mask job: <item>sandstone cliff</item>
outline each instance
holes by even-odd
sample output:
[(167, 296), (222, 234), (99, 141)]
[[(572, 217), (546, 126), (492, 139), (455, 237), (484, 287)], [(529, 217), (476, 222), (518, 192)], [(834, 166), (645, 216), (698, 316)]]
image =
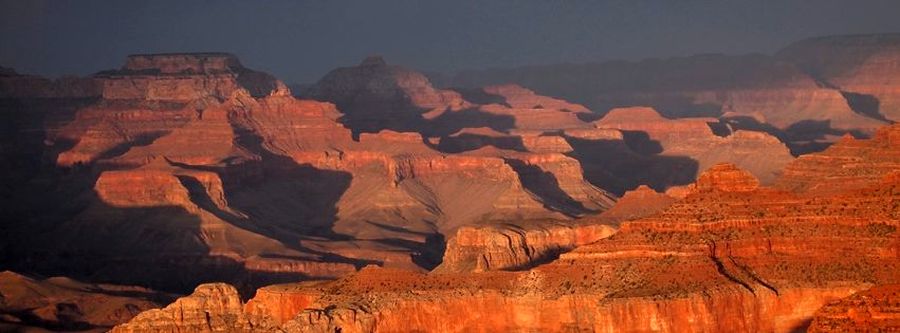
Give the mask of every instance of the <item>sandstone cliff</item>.
[(553, 260), (561, 254), (582, 245), (588, 244), (609, 236), (614, 232), (614, 228), (599, 221), (594, 224), (583, 221), (576, 225), (545, 223), (524, 223), (495, 226), (468, 226), (459, 228), (453, 236), (448, 240), (441, 265), (433, 271), (442, 273), (453, 272), (480, 272), (494, 270), (521, 270)]

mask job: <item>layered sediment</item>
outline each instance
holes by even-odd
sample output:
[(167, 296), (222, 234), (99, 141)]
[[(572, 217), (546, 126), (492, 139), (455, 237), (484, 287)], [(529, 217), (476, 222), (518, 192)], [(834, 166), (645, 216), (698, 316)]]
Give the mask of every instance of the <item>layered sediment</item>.
[[(384, 330), (498, 331), (509, 330), (565, 331), (574, 329), (600, 331), (642, 330), (665, 331), (764, 331), (787, 332), (805, 328), (819, 307), (876, 284), (897, 283), (898, 217), (890, 204), (897, 200), (899, 182), (890, 176), (869, 184), (869, 188), (835, 193), (824, 192), (813, 201), (799, 193), (760, 186), (752, 175), (731, 165), (717, 165), (700, 176), (698, 182), (686, 190), (686, 196), (658, 214), (622, 223), (618, 233), (561, 255), (556, 261), (526, 271), (466, 273), (437, 272), (426, 275), (372, 267), (333, 282), (315, 284), (278, 286), (277, 304), (304, 304), (290, 309), (306, 308), (291, 316), (260, 305), (268, 296), (250, 302), (258, 318), (278, 318), (282, 331), (361, 332)], [(482, 230), (466, 230), (448, 243), (448, 249), (464, 250), (463, 240), (491, 239)], [(516, 251), (494, 252), (482, 249), (475, 250), (496, 259)], [(501, 241), (469, 242), (478, 244), (505, 243)]]
[(817, 311), (807, 332), (888, 332), (900, 329), (900, 285), (880, 285), (839, 300), (831, 302)]

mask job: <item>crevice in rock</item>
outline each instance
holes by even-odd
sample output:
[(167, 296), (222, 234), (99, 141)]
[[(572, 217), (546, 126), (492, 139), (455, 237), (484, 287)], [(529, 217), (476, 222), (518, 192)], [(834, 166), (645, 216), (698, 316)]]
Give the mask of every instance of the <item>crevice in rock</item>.
[(723, 276), (729, 280), (741, 286), (750, 292), (755, 295), (755, 290), (747, 283), (739, 279), (728, 271), (724, 264), (716, 255), (716, 246), (715, 242), (710, 242), (709, 245), (710, 252), (709, 257), (716, 267), (717, 271)]
[(732, 257), (734, 256), (729, 255), (728, 258), (731, 263), (736, 267), (740, 269), (748, 276), (756, 282), (773, 292), (777, 297), (779, 294), (779, 292), (775, 286), (767, 282), (762, 279), (754, 272), (747, 266), (739, 263)]

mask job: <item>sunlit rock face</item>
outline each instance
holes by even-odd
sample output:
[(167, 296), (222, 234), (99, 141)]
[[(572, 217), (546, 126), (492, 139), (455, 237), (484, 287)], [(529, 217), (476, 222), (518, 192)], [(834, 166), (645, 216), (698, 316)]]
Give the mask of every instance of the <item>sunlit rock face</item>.
[(817, 311), (809, 328), (808, 332), (876, 332), (881, 331), (888, 332), (900, 329), (900, 316), (897, 309), (900, 305), (900, 285), (894, 284), (876, 286), (870, 289), (856, 293), (848, 297), (829, 303)]
[[(626, 330), (685, 331), (791, 332), (806, 327), (810, 322), (837, 325), (843, 311), (834, 306), (821, 310), (814, 321), (813, 316), (821, 306), (877, 284), (898, 284), (898, 217), (892, 205), (898, 198), (898, 178), (891, 175), (869, 181), (865, 188), (818, 192), (795, 192), (760, 186), (752, 175), (729, 164), (719, 164), (703, 172), (681, 197), (659, 212), (622, 223), (617, 233), (559, 255), (558, 259), (525, 271), (492, 271), (485, 268), (513, 263), (524, 256), (544, 254), (540, 240), (556, 235), (578, 241), (579, 230), (546, 227), (520, 230), (463, 229), (448, 243), (447, 266), (427, 275), (372, 267), (333, 282), (285, 285), (265, 288), (247, 306), (243, 314), (261, 322), (277, 322), (285, 331), (346, 332), (410, 329), (453, 331), (524, 330), (557, 331), (576, 329), (610, 332)], [(646, 188), (629, 196), (654, 197)], [(459, 273), (448, 268), (464, 268), (480, 272)], [(870, 144), (885, 143), (878, 136)]]
[[(65, 170), (77, 184), (62, 201), (74, 198), (75, 207), (60, 213), (64, 217), (50, 225), (49, 232), (28, 236), (19, 249), (27, 258), (35, 250), (67, 252), (71, 259), (64, 262), (46, 261), (41, 269), (50, 270), (89, 263), (101, 267), (91, 272), (97, 277), (184, 292), (200, 281), (221, 280), (232, 282), (245, 293), (262, 284), (301, 279), (335, 278), (371, 264), (417, 270), (430, 269), (440, 263), (445, 238), (458, 228), (478, 222), (515, 224), (522, 220), (547, 220), (564, 224), (582, 216), (599, 213), (612, 206), (615, 197), (584, 179), (580, 161), (565, 155), (573, 150), (561, 136), (528, 130), (500, 133), (520, 144), (514, 147), (482, 145), (452, 153), (440, 150), (421, 131), (403, 132), (388, 129), (354, 136), (335, 104), (295, 98), (282, 89), (280, 82), (248, 86), (247, 77), (267, 78), (241, 66), (237, 59), (224, 53), (131, 55), (122, 69), (98, 74), (94, 79), (103, 83), (103, 93), (74, 110), (72, 118), (46, 135), (51, 168)], [(584, 112), (576, 106), (513, 89), (523, 99), (576, 110), (544, 110), (559, 113)], [(419, 94), (428, 94), (426, 85), (399, 84)], [(565, 244), (540, 244), (548, 249), (571, 248), (571, 241), (559, 240)], [(413, 102), (424, 105), (435, 101), (416, 97)], [(370, 62), (361, 67), (387, 65)], [(412, 82), (421, 75), (409, 72)], [(451, 107), (440, 112), (459, 112)], [(44, 244), (33, 248), (24, 244)]]
[(892, 125), (881, 128), (876, 132), (871, 140), (861, 140), (846, 136), (838, 142), (821, 153), (802, 156), (787, 166), (777, 184), (781, 188), (813, 192), (830, 191), (837, 191), (845, 189), (864, 188), (870, 184), (900, 170), (900, 126)]
[[(664, 73), (652, 85), (632, 75), (601, 76), (626, 88), (616, 101), (645, 101), (593, 112), (584, 105), (544, 95), (542, 89), (503, 82), (475, 88), (437, 89), (424, 75), (374, 58), (331, 72), (297, 99), (274, 77), (243, 67), (234, 56), (217, 53), (134, 55), (123, 67), (82, 80), (43, 80), (0, 68), (0, 93), (13, 131), (0, 134), (0, 169), (8, 179), (22, 178), (1, 189), (14, 224), (4, 225), (8, 241), (0, 252), (19, 268), (52, 273), (61, 271), (92, 280), (151, 286), (190, 295), (163, 309), (146, 312), (116, 329), (122, 331), (441, 331), (793, 331), (804, 328), (821, 305), (875, 285), (897, 283), (898, 129), (865, 109), (866, 97), (811, 76), (809, 67), (787, 58), (706, 56), (636, 63)], [(672, 100), (719, 107), (714, 112), (672, 111)], [(796, 158), (790, 154), (800, 140), (832, 147)], [(120, 311), (104, 327), (132, 318)], [(879, 68), (890, 68), (889, 61), (878, 60)]]

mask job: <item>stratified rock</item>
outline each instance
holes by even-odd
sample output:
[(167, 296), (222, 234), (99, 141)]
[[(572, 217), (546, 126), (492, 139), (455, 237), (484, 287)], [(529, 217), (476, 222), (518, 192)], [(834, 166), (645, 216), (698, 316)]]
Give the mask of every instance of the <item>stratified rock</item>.
[[(835, 192), (811, 200), (799, 194), (756, 185), (749, 174), (723, 164), (705, 173), (693, 188), (710, 189), (692, 192), (660, 213), (623, 223), (616, 234), (560, 255), (557, 260), (524, 272), (501, 272), (421, 274), (407, 271), (372, 267), (333, 282), (278, 286), (277, 298), (261, 292), (244, 311), (284, 323), (281, 328), (288, 331), (321, 332), (362, 332), (386, 330), (495, 331), (526, 330), (557, 332), (575, 329), (610, 332), (629, 330), (673, 332), (689, 331), (788, 332), (803, 329), (821, 306), (877, 284), (896, 284), (900, 260), (894, 255), (900, 223), (891, 203), (897, 200), (900, 177), (885, 178), (864, 189)], [(497, 263), (511, 263), (545, 251), (540, 247), (528, 247), (556, 233), (548, 229), (513, 233), (463, 228), (448, 244), (447, 266), (490, 258)], [(559, 234), (569, 239), (570, 232)]]
[(537, 94), (530, 90), (517, 85), (498, 85), (483, 88), (484, 93), (498, 98), (499, 102), (482, 105), (478, 109), (488, 115), (493, 115), (510, 119), (514, 128), (521, 130), (556, 130), (570, 128), (583, 128), (590, 127), (589, 123), (584, 121), (579, 117), (590, 117), (591, 111), (581, 105)]
[[(553, 65), (464, 72), (455, 76), (447, 85), (459, 87), (474, 87), (505, 83), (513, 83), (528, 87), (540, 94), (560, 97), (586, 106), (602, 115), (604, 111), (619, 107), (642, 105), (653, 107), (669, 118), (706, 116), (723, 117), (739, 129), (764, 130), (780, 136), (797, 154), (820, 150), (836, 138), (832, 135), (850, 132), (870, 133), (886, 123), (880, 114), (891, 113), (891, 96), (896, 94), (894, 47), (885, 45), (897, 39), (892, 35), (826, 38), (826, 45), (833, 40), (830, 47), (818, 48), (808, 47), (802, 42), (773, 56), (755, 54), (732, 56), (712, 54), (637, 61), (612, 61), (597, 63)], [(867, 61), (871, 64), (858, 66), (860, 74), (840, 73), (851, 78), (853, 89), (844, 87), (828, 77), (808, 70), (805, 64), (819, 58), (847, 58), (854, 66)], [(787, 55), (794, 49), (809, 49), (796, 57)], [(873, 46), (865, 40), (879, 40), (879, 46)], [(881, 54), (866, 58), (872, 49)]]
[(888, 332), (900, 330), (900, 284), (878, 286), (854, 294), (850, 296), (828, 304), (817, 311), (808, 330), (812, 333), (829, 332)]
[(641, 218), (652, 215), (667, 208), (676, 201), (676, 198), (664, 193), (659, 193), (644, 184), (633, 190), (626, 192), (622, 197), (618, 199), (613, 207), (603, 213), (601, 216), (616, 221), (622, 221)]
[(173, 54), (159, 54), (131, 55), (122, 69), (100, 72), (94, 76), (103, 84), (103, 98), (111, 100), (188, 101), (210, 97), (225, 99), (239, 89), (245, 89), (252, 95), (258, 97), (270, 95), (290, 95), (290, 92), (284, 84), (268, 74), (254, 71), (243, 67), (235, 56), (224, 53), (177, 53)]
[(757, 189), (759, 185), (758, 181), (753, 175), (746, 171), (739, 169), (736, 165), (728, 163), (718, 164), (708, 169), (701, 174), (693, 186), (694, 190), (699, 192), (708, 191), (735, 192), (749, 192)]
[(553, 223), (531, 223), (520, 225), (480, 226), (468, 226), (459, 228), (453, 236), (448, 240), (441, 265), (434, 271), (443, 273), (456, 272), (480, 272), (494, 270), (522, 270), (554, 259), (560, 254), (579, 246), (595, 242), (612, 234), (615, 229), (603, 223), (591, 224), (583, 222), (576, 225)]
[[(579, 161), (563, 154), (572, 150), (565, 138), (541, 131), (496, 134), (516, 140), (523, 147), (481, 147), (450, 154), (432, 148), (422, 133), (385, 130), (356, 137), (340, 123), (342, 115), (334, 104), (299, 99), (273, 91), (260, 98), (239, 83), (247, 71), (232, 56), (221, 54), (134, 55), (120, 71), (98, 74), (107, 84), (130, 86), (130, 79), (149, 83), (106, 98), (79, 110), (74, 121), (50, 136), (62, 149), (55, 163), (74, 172), (91, 171), (81, 208), (50, 231), (34, 237), (39, 244), (61, 244), (50, 250), (77, 253), (64, 264), (76, 266), (89, 260), (100, 276), (182, 291), (200, 281), (224, 280), (244, 289), (257, 284), (299, 279), (335, 278), (370, 263), (410, 269), (432, 268), (440, 259), (438, 235), (454, 233), (458, 227), (478, 222), (497, 223), (533, 219), (564, 221), (605, 210), (613, 204), (613, 196), (586, 181)], [(428, 95), (427, 82), (412, 71), (369, 68), (386, 66), (369, 60), (359, 71), (402, 83), (397, 90)], [(375, 87), (362, 86), (376, 99), (388, 102), (395, 94), (381, 95)], [(61, 263), (47, 262), (48, 269), (59, 269)], [(551, 99), (549, 105), (564, 106), (565, 102)], [(426, 105), (435, 99), (414, 99)], [(170, 83), (176, 85), (160, 90), (153, 89)]]
[(807, 191), (814, 193), (818, 191), (832, 191), (846, 189), (863, 188), (900, 169), (900, 125), (891, 125), (879, 129), (872, 139), (860, 140), (847, 135), (838, 142), (821, 153), (801, 156), (785, 168), (783, 176), (778, 182), (779, 187), (792, 190)]
[(111, 332), (220, 332), (224, 331), (233, 332), (267, 332), (274, 328), (263, 323), (253, 322), (243, 314), (243, 305), (236, 289), (230, 285), (219, 283), (214, 284), (203, 284), (197, 287), (191, 295), (179, 299), (164, 308), (147, 311), (137, 316), (127, 323), (115, 327)]

